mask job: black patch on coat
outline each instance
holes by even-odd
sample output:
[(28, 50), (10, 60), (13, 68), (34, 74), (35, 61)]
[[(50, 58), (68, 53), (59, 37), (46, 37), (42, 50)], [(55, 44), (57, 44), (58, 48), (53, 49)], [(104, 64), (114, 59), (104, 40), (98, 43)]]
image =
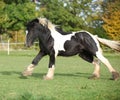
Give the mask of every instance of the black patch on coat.
[(94, 56), (96, 56), (96, 51), (98, 51), (97, 45), (96, 44), (92, 37), (86, 32), (80, 32), (76, 33), (73, 37), (72, 35), (71, 40), (67, 40), (64, 45), (65, 51), (59, 51), (59, 55), (64, 56), (70, 56), (74, 55), (79, 54), (80, 57), (87, 61), (92, 63), (93, 61)]

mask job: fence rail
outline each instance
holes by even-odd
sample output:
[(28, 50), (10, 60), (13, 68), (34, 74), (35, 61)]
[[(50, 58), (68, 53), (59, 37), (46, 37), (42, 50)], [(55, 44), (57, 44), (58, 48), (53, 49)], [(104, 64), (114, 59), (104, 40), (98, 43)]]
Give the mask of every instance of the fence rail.
[[(19, 50), (26, 50), (28, 48), (25, 47), (25, 43), (13, 43), (9, 42), (9, 39), (8, 42), (4, 42), (0, 43), (0, 51), (7, 51), (8, 55), (10, 54), (10, 51)], [(38, 49), (38, 42), (35, 42), (33, 46), (32, 45), (32, 49), (35, 48), (33, 49)], [(31, 49), (30, 47), (29, 49)]]
[[(8, 42), (0, 42), (0, 51), (7, 51), (8, 55), (10, 54), (10, 51), (23, 50), (37, 49), (39, 49), (39, 45), (38, 47), (39, 43), (37, 42), (36, 41), (32, 47), (28, 49), (29, 48), (25, 47), (25, 43), (21, 42), (22, 43), (13, 43), (9, 42), (9, 39)], [(102, 47), (103, 51), (106, 52), (115, 52), (115, 51), (107, 47), (103, 46)]]
[(7, 42), (9, 43), (0, 43), (0, 50), (8, 50), (8, 48), (11, 50), (19, 49), (24, 47), (24, 43), (11, 43)]

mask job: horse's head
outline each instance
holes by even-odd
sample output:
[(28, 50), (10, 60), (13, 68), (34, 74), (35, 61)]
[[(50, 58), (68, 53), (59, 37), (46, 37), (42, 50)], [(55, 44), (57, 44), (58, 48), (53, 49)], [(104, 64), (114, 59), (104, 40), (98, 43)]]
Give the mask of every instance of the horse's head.
[[(29, 47), (32, 45), (33, 45), (34, 41), (38, 38), (41, 33), (44, 33), (45, 25), (45, 19), (44, 21), (39, 19), (34, 19), (28, 23), (26, 27), (26, 46)], [(40, 21), (41, 21), (41, 22), (40, 23)], [(44, 24), (44, 25), (43, 26), (43, 24)]]
[(37, 37), (37, 28), (39, 21), (40, 20), (35, 19), (31, 21), (27, 24), (26, 29), (26, 46), (29, 47), (32, 45)]
[(55, 27), (55, 25), (54, 25), (49, 21), (45, 18), (38, 18), (34, 19), (27, 24), (26, 33), (26, 46), (29, 47), (33, 44), (36, 38), (43, 39), (46, 35), (44, 34), (49, 34), (51, 29)]

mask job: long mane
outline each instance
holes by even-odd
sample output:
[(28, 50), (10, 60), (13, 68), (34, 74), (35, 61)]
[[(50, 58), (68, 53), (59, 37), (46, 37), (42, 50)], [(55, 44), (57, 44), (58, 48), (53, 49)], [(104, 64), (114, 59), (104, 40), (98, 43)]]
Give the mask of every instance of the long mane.
[(47, 26), (50, 30), (56, 27), (57, 25), (54, 24), (47, 19), (45, 18), (38, 18), (40, 24), (44, 25), (42, 26)]
[(59, 26), (60, 25), (56, 25), (52, 23), (52, 22), (45, 18), (38, 18), (40, 24), (44, 25), (42, 26), (47, 26), (50, 30), (54, 30), (53, 29), (63, 35), (71, 34), (73, 32), (66, 32), (62, 30)]

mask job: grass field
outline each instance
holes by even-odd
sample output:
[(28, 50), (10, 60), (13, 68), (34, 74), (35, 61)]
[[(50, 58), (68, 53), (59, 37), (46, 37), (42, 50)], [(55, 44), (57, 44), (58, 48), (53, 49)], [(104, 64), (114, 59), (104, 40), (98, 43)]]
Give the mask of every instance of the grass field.
[[(37, 53), (37, 51), (15, 51), (11, 52), (9, 56), (8, 56), (6, 52), (4, 52), (0, 51), (0, 100), (120, 100), (120, 80), (116, 81), (108, 80), (111, 76), (106, 67), (102, 64), (101, 65), (101, 75), (100, 79), (96, 80), (91, 80), (87, 78), (92, 74), (93, 70), (93, 65), (87, 62), (86, 62), (77, 56), (67, 58), (63, 57), (58, 57), (56, 63), (56, 67), (55, 76), (53, 80), (51, 80), (47, 81), (43, 80), (43, 75), (45, 75), (48, 69), (47, 67), (49, 59), (48, 56), (44, 57), (33, 72), (33, 75), (26, 78), (25, 77), (21, 77), (21, 73), (25, 68), (28, 64), (29, 65)], [(120, 54), (117, 53), (105, 54), (105, 56), (106, 56), (117, 71), (120, 72)]]

